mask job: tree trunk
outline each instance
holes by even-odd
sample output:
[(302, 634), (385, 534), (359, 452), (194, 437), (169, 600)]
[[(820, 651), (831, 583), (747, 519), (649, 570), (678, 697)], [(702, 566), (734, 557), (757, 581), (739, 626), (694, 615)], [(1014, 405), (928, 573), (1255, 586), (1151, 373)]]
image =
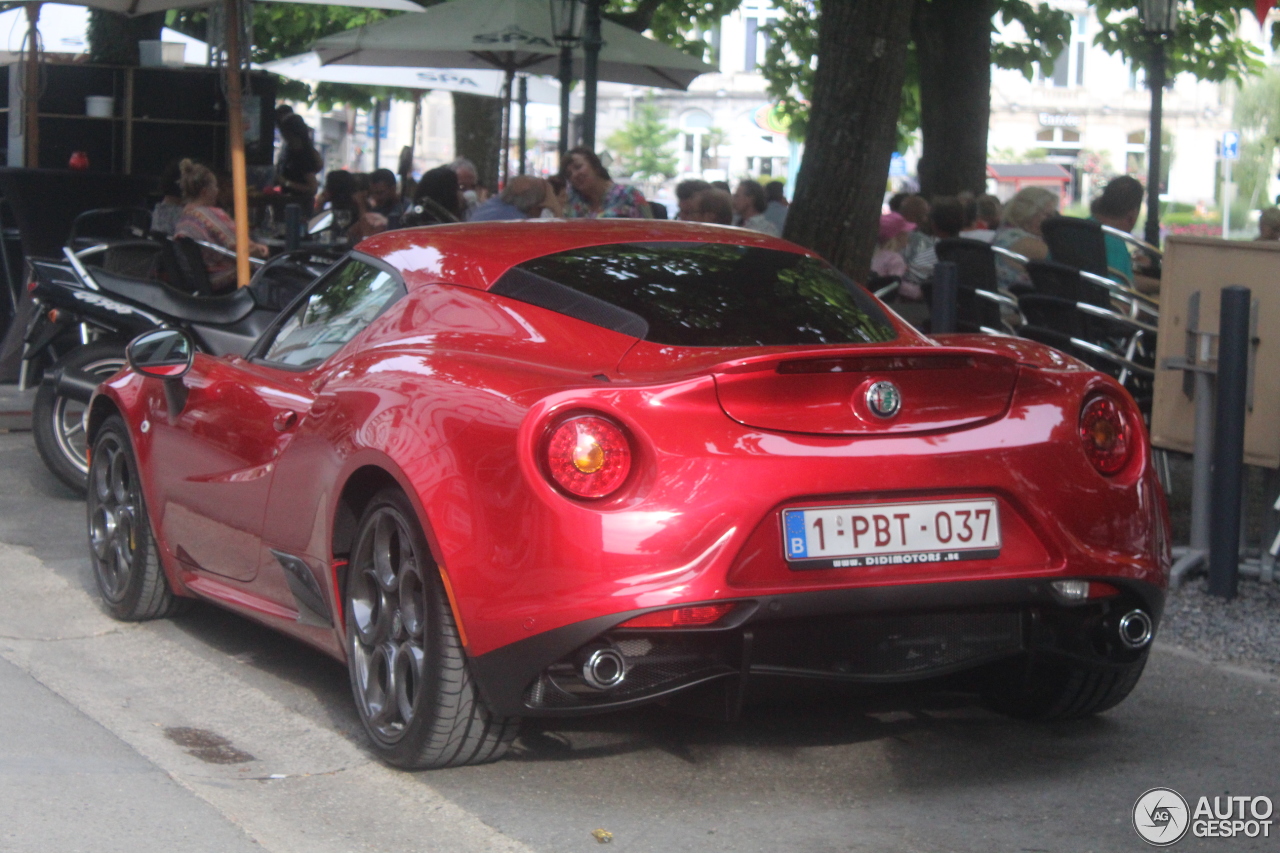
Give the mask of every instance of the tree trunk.
[(160, 39), (167, 13), (161, 12), (133, 17), (98, 9), (90, 9), (87, 33), (90, 61), (96, 64), (111, 64), (137, 67), (139, 63), (139, 52), (138, 43), (139, 39), (154, 40)]
[(502, 99), (453, 92), (455, 151), (456, 157), (465, 157), (475, 163), (479, 185), (486, 187), (492, 192), (496, 192), (498, 184), (500, 153), (499, 139), (501, 134), (503, 103)]
[(932, 0), (916, 3), (911, 28), (916, 50), (920, 81), (922, 153), (918, 166), (921, 194), (930, 197), (954, 195), (964, 190), (977, 194), (985, 192), (991, 81), (991, 23), (995, 10), (995, 0)]
[(815, 73), (805, 154), (798, 177), (793, 205), (787, 218), (785, 236), (818, 252), (857, 281), (865, 281), (875, 247), (878, 221), (891, 157), (896, 145), (896, 132), (904, 75), (912, 0), (828, 0), (822, 4), (819, 26), (818, 66)]

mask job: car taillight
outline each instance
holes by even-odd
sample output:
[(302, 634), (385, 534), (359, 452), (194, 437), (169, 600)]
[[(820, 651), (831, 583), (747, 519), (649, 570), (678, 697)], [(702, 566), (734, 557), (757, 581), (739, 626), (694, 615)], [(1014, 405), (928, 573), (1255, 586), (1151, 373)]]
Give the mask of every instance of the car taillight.
[(639, 616), (620, 624), (617, 628), (670, 628), (703, 627), (713, 624), (733, 609), (734, 603), (715, 604), (686, 607), (657, 611)]
[(1100, 396), (1094, 398), (1083, 407), (1079, 421), (1079, 432), (1085, 452), (1090, 461), (1099, 472), (1108, 475), (1116, 473), (1122, 469), (1130, 459), (1134, 442), (1129, 423), (1119, 405), (1111, 397)]
[(579, 416), (568, 419), (554, 429), (547, 444), (547, 465), (551, 478), (564, 490), (577, 497), (596, 499), (610, 495), (623, 485), (631, 469), (631, 449), (630, 442), (620, 426), (602, 417), (594, 416)]

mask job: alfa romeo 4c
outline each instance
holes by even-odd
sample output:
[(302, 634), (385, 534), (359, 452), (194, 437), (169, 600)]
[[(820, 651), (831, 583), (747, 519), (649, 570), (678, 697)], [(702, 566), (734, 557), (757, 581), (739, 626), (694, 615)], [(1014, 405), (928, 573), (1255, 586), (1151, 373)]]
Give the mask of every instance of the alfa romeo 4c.
[(520, 717), (586, 714), (663, 701), (733, 717), (757, 680), (815, 679), (874, 684), (965, 677), (988, 707), (1026, 719), (1091, 715), (1119, 703), (1137, 684), (1162, 607), (1169, 565), (1167, 514), (1138, 408), (1116, 382), (1055, 351), (1025, 340), (990, 336), (922, 336), (828, 264), (797, 246), (743, 230), (678, 223), (611, 221), (471, 224), (392, 232), (365, 241), (295, 300), (245, 358), (206, 356), (178, 330), (151, 332), (130, 345), (130, 367), (103, 384), (90, 405), (89, 539), (100, 593), (119, 619), (165, 617), (202, 598), (287, 633), (347, 663), (358, 712), (380, 757), (403, 768), (443, 767), (495, 760), (510, 746)]

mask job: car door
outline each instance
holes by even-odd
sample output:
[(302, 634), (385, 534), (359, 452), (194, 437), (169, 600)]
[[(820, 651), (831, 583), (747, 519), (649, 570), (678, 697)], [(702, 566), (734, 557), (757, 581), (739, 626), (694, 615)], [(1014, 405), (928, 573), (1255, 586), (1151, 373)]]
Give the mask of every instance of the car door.
[(305, 410), (287, 376), (280, 378), (241, 358), (198, 355), (184, 380), (187, 398), (177, 413), (150, 419), (155, 460), (163, 466), (160, 524), (165, 542), (187, 569), (206, 572), (241, 582), (252, 581), (257, 571), (262, 520), (270, 483), (270, 476), (282, 432), (292, 427), (299, 409)]
[(300, 421), (308, 415), (315, 395), (312, 388), (319, 366), (405, 291), (398, 277), (387, 270), (350, 257), (339, 264), (314, 285), (309, 295), (273, 326), (255, 348), (253, 358), (198, 356), (184, 381), (187, 396), (178, 414), (152, 418), (154, 452), (164, 465), (161, 526), (166, 544), (186, 567), (242, 582), (254, 581), (261, 563), (262, 524), (277, 459), (287, 448)]
[(254, 349), (252, 369), (261, 377), (262, 404), (270, 408), (275, 429), (267, 474), (268, 485), (259, 564), (261, 568), (254, 592), (284, 606), (309, 609), (323, 618), (322, 574), (327, 568), (325, 553), (307, 556), (307, 540), (316, 532), (320, 508), (328, 491), (325, 478), (333, 476), (339, 463), (335, 442), (334, 399), (323, 390), (341, 350), (407, 292), (397, 272), (371, 258), (352, 255), (333, 271)]

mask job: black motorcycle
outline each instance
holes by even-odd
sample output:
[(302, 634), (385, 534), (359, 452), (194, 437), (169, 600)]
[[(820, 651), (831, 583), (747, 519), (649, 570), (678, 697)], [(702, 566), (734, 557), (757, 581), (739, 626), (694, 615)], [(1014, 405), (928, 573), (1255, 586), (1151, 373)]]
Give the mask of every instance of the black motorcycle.
[(87, 403), (98, 384), (125, 366), (125, 345), (139, 333), (162, 327), (186, 329), (201, 350), (215, 355), (244, 354), (288, 302), (336, 259), (336, 254), (296, 251), (277, 256), (259, 266), (249, 286), (221, 295), (204, 296), (188, 294), (163, 281), (121, 273), (119, 262), (99, 265), (113, 251), (117, 257), (145, 259), (149, 242), (157, 253), (171, 247), (151, 241), (127, 241), (65, 246), (63, 259), (32, 259), (28, 261), (28, 288), (34, 300), (27, 329), (19, 384), (22, 389), (40, 383), (33, 406), (33, 431), (36, 447), (46, 466), (65, 484), (83, 493), (88, 471), (85, 417)]

